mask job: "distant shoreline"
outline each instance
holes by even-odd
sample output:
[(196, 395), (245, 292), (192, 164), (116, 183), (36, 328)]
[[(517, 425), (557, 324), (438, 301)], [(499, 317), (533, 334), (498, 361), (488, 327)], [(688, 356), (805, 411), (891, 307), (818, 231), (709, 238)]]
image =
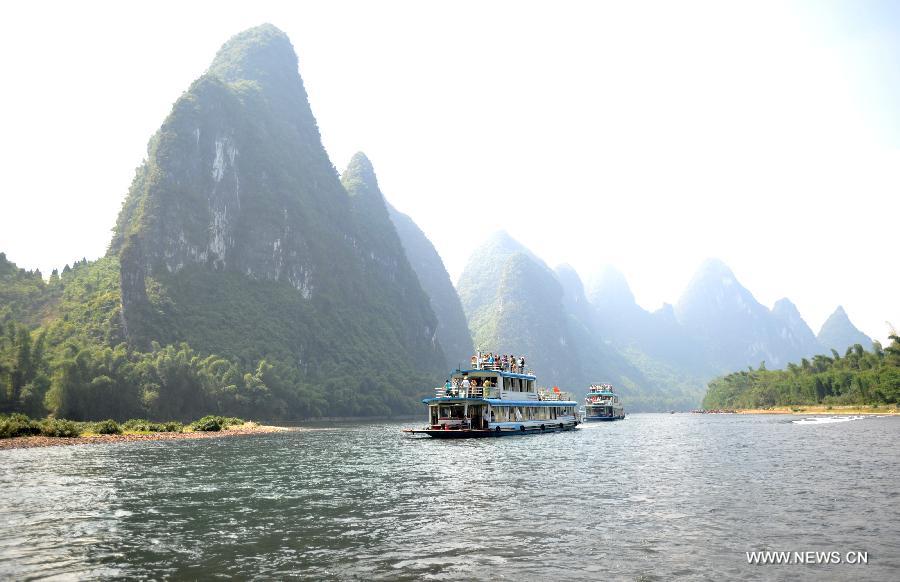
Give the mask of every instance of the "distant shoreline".
[(785, 406), (762, 409), (738, 409), (734, 410), (734, 414), (771, 414), (814, 415), (845, 415), (849, 414), (856, 415), (900, 415), (900, 408), (884, 406), (886, 407), (873, 408), (869, 406), (833, 406), (829, 407), (821, 405), (802, 405), (798, 406)]
[(0, 450), (93, 444), (104, 444), (124, 442), (202, 439), (272, 433), (289, 431), (294, 429), (282, 427), (261, 425), (247, 422), (243, 425), (227, 427), (219, 431), (153, 432), (140, 432), (119, 434), (95, 435), (72, 437), (23, 436), (4, 439), (0, 439)]

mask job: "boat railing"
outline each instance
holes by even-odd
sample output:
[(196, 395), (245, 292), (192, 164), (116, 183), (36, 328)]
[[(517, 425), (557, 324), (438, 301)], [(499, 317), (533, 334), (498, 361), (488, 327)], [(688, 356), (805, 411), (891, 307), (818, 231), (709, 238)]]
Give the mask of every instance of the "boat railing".
[(532, 369), (528, 368), (523, 369), (516, 364), (508, 364), (504, 367), (501, 362), (496, 362), (491, 363), (487, 361), (477, 361), (474, 357), (470, 363), (471, 369), (476, 370), (483, 370), (501, 372), (509, 372), (534, 376), (535, 374)]
[(538, 392), (538, 399), (544, 401), (566, 401), (570, 400), (570, 395), (566, 392), (559, 392), (547, 390), (543, 390)]
[(453, 387), (448, 392), (447, 388), (442, 386), (434, 389), (435, 397), (470, 398), (499, 398), (499, 389), (496, 387), (470, 386), (467, 390), (461, 387)]

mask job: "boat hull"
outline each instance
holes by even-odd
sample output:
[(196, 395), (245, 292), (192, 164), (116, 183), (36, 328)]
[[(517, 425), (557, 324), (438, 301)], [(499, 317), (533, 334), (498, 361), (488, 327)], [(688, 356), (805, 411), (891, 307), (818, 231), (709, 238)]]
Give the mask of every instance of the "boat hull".
[(624, 420), (625, 416), (617, 417), (607, 417), (609, 416), (601, 417), (595, 417), (585, 416), (584, 419), (585, 422), (607, 422), (619, 420)]
[(512, 436), (520, 436), (574, 430), (577, 424), (568, 424), (561, 427), (557, 426), (545, 426), (544, 430), (539, 427), (514, 430), (507, 429), (503, 430), (450, 429), (452, 430), (432, 429), (404, 429), (404, 434), (417, 435), (426, 435), (433, 438), (446, 439), (477, 438), (492, 438)]

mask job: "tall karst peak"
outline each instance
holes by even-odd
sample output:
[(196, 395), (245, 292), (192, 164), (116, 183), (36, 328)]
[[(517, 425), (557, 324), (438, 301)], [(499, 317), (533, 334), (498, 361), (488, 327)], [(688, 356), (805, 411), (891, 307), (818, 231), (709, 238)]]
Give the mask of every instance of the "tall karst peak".
[(273, 25), (267, 23), (243, 31), (230, 38), (218, 51), (209, 69), (210, 73), (229, 83), (241, 81), (251, 81), (285, 83), (299, 77), (297, 56), (289, 39), (285, 33)]
[(843, 306), (838, 306), (823, 324), (817, 336), (820, 343), (827, 349), (834, 349), (841, 352), (856, 344), (860, 344), (866, 349), (871, 349), (873, 341), (853, 324)]
[(772, 367), (785, 365), (785, 345), (794, 343), (789, 334), (783, 338), (777, 325), (778, 321), (770, 309), (760, 304), (748, 289), (742, 286), (728, 266), (718, 259), (708, 259), (702, 264), (675, 306), (676, 315), (680, 323), (704, 344), (711, 362), (716, 362), (721, 370), (729, 370), (764, 361)]
[[(298, 132), (302, 140), (320, 140), (318, 129), (298, 67), (298, 58), (290, 41), (286, 34), (271, 24), (264, 24), (239, 33), (227, 41), (218, 52), (204, 77), (212, 77), (229, 85), (240, 100), (251, 100), (255, 98), (257, 107), (270, 110), (280, 118), (280, 127), (274, 129), (268, 139), (277, 140), (286, 132)], [(320, 157), (317, 147), (313, 154)]]
[(373, 165), (365, 154), (361, 152), (357, 152), (351, 159), (341, 177), (343, 183), (351, 196), (357, 196), (361, 195), (382, 197), (381, 195)]
[(518, 252), (527, 252), (527, 249), (519, 241), (514, 238), (505, 230), (501, 229), (494, 232), (486, 239), (481, 248), (485, 251), (513, 253)]
[(563, 303), (567, 310), (586, 325), (589, 325), (591, 316), (589, 305), (582, 280), (576, 270), (568, 264), (560, 264), (554, 269), (555, 274), (563, 289)]
[(785, 297), (776, 301), (772, 309), (772, 314), (782, 321), (795, 325), (799, 324), (806, 325), (796, 305), (789, 299)]
[(498, 230), (490, 235), (471, 255), (459, 279), (457, 286), (464, 309), (472, 327), (472, 319), (480, 309), (493, 303), (499, 284), (504, 265), (515, 254), (522, 253), (548, 272), (552, 273), (545, 263), (528, 249), (504, 230)]
[(692, 318), (695, 312), (709, 313), (713, 310), (720, 310), (727, 306), (746, 311), (754, 311), (758, 309), (766, 309), (755, 300), (750, 292), (741, 285), (730, 268), (723, 261), (713, 258), (705, 260), (698, 269), (675, 306), (676, 314), (683, 323)]
[(594, 306), (607, 305), (615, 305), (620, 306), (634, 304), (635, 300), (633, 293), (623, 273), (611, 265), (605, 265), (590, 278), (587, 291), (588, 298)]
[[(386, 252), (392, 255), (403, 254), (401, 242), (394, 232), (394, 227), (390, 221), (386, 201), (379, 187), (374, 169), (370, 161), (362, 152), (358, 152), (351, 159), (341, 177), (341, 182), (349, 196), (354, 220), (358, 223), (360, 232), (366, 234), (368, 238), (360, 241), (363, 245), (355, 245), (362, 251), (375, 257)], [(392, 269), (392, 265), (385, 264), (385, 268)]]
[(723, 261), (717, 258), (708, 258), (703, 261), (695, 274), (694, 280), (699, 280), (708, 281), (717, 280), (724, 285), (729, 285), (736, 282), (736, 278), (731, 268)]
[[(120, 262), (121, 317), (128, 341), (136, 346), (186, 341), (200, 350), (253, 360), (264, 356), (302, 364), (301, 375), (311, 381), (341, 372), (341, 363), (333, 357), (335, 345), (350, 345), (342, 357), (357, 363), (355, 370), (381, 369), (399, 355), (411, 379), (416, 370), (442, 370), (447, 364), (435, 335), (436, 317), (404, 254), (367, 159), (356, 157), (349, 174), (358, 173), (373, 196), (349, 196), (324, 148), (298, 71), (297, 58), (286, 34), (269, 24), (238, 33), (221, 48), (210, 68), (180, 97), (150, 143), (147, 161), (139, 170), (120, 213), (110, 251)], [(188, 315), (198, 312), (215, 314), (203, 319)]]
[(773, 305), (772, 314), (777, 319), (776, 328), (779, 335), (786, 345), (784, 347), (784, 358), (792, 361), (802, 357), (809, 357), (821, 351), (821, 347), (814, 334), (803, 318), (795, 304), (787, 298), (781, 298)]
[(554, 270), (558, 279), (565, 290), (571, 291), (574, 297), (583, 296), (585, 292), (583, 283), (577, 271), (570, 264), (563, 263), (556, 266)]

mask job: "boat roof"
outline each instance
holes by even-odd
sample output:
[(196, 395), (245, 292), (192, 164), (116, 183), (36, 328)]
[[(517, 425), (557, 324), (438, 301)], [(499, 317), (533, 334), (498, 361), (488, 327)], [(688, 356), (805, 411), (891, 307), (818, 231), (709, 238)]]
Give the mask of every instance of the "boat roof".
[(496, 370), (476, 368), (470, 369), (459, 369), (451, 371), (451, 376), (459, 374), (485, 374), (498, 375), (503, 377), (535, 380), (536, 376), (532, 374), (523, 374), (500, 370)]
[(532, 400), (510, 400), (475, 398), (464, 397), (434, 397), (421, 400), (425, 404), (440, 403), (444, 404), (485, 403), (493, 405), (508, 406), (576, 406), (579, 404), (574, 401)]

